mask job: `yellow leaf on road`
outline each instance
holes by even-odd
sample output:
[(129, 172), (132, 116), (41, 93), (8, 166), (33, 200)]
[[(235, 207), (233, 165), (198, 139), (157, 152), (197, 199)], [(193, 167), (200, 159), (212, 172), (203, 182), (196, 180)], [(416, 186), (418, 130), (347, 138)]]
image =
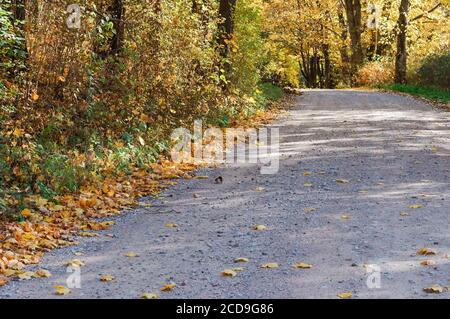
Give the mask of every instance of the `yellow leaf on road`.
[(351, 216), (347, 214), (342, 214), (341, 217), (342, 220), (350, 220), (351, 218)]
[(35, 274), (39, 277), (43, 278), (47, 278), (51, 277), (51, 273), (47, 270), (43, 269), (38, 269), (40, 270), (37, 270)]
[(176, 284), (174, 283), (169, 283), (171, 284), (167, 284), (160, 289), (161, 291), (166, 292), (172, 291), (176, 286)]
[(436, 265), (436, 262), (432, 260), (423, 260), (425, 261), (421, 261), (420, 264), (423, 266), (432, 266)]
[(178, 228), (179, 226), (175, 223), (168, 223), (164, 225), (166, 226), (164, 227), (171, 228)]
[(228, 277), (235, 277), (237, 275), (236, 271), (235, 271), (231, 269), (227, 269), (223, 271), (222, 274), (223, 276)]
[(412, 209), (418, 209), (423, 208), (423, 205), (419, 204), (412, 204), (414, 205), (410, 205), (409, 208)]
[(142, 299), (156, 299), (160, 298), (159, 294), (153, 293), (144, 293), (139, 297)]
[(340, 184), (348, 184), (349, 182), (349, 180), (343, 179), (336, 179), (336, 182)]
[(24, 272), (19, 274), (18, 277), (21, 280), (30, 280), (34, 275), (35, 277), (35, 273), (30, 271), (26, 271)]
[(261, 231), (266, 230), (267, 230), (267, 226), (263, 225), (255, 225), (254, 227), (253, 225), (253, 230)]
[(279, 268), (279, 264), (277, 263), (264, 263), (266, 264), (262, 264), (261, 267), (262, 268), (268, 269), (272, 269)]
[(405, 217), (411, 215), (407, 212), (400, 212), (400, 216)]
[(434, 286), (424, 288), (423, 290), (428, 293), (432, 293), (439, 294), (443, 292), (444, 290), (444, 288), (438, 285), (432, 285)]
[(303, 263), (296, 263), (292, 266), (295, 268), (300, 269), (311, 269), (312, 267), (312, 265), (311, 264)]
[(139, 256), (138, 254), (133, 252), (130, 252), (128, 253), (124, 256), (132, 258), (136, 257), (140, 257)]
[(249, 259), (240, 257), (241, 258), (236, 258), (234, 261), (237, 263), (245, 263), (249, 262)]
[(70, 293), (70, 289), (67, 288), (67, 287), (60, 285), (56, 285), (54, 286), (53, 286), (55, 290), (55, 294), (58, 295), (66, 295)]
[(304, 187), (311, 187), (314, 185), (311, 183), (304, 183), (304, 185), (303, 183)]
[(419, 250), (418, 249), (417, 254), (420, 255), (424, 256), (427, 255), (436, 255), (436, 251), (426, 248), (423, 248)]
[(79, 236), (84, 237), (99, 237), (99, 234), (90, 232), (81, 232), (77, 235)]
[(71, 260), (67, 262), (66, 261), (66, 266), (79, 267), (85, 266), (85, 263), (82, 261), (78, 259), (75, 259)]
[(105, 282), (109, 282), (114, 280), (116, 278), (112, 275), (104, 275), (100, 277), (100, 281)]
[(338, 297), (342, 299), (348, 299), (352, 297), (353, 295), (353, 293), (351, 292), (344, 292), (339, 294), (338, 293)]

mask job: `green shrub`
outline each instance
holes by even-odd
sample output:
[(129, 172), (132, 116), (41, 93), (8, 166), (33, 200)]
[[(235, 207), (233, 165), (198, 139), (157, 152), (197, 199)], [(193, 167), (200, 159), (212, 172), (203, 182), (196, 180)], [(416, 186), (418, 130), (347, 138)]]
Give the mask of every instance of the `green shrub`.
[(446, 103), (450, 102), (450, 92), (438, 88), (430, 87), (425, 87), (409, 85), (394, 84), (394, 85), (383, 86), (385, 89), (401, 92), (423, 97), (437, 102)]
[(442, 54), (434, 54), (427, 57), (417, 71), (417, 78), (418, 82), (422, 85), (439, 87), (450, 91), (450, 51)]

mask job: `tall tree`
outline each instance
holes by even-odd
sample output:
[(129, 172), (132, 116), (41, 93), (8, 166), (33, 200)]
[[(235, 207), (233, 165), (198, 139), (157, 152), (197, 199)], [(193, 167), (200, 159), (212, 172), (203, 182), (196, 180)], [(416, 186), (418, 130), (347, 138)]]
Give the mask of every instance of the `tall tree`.
[(123, 42), (124, 32), (124, 21), (125, 9), (122, 0), (113, 0), (110, 10), (115, 31), (114, 35), (111, 41), (110, 54), (115, 55), (121, 51)]
[(401, 0), (399, 11), (398, 27), (397, 46), (396, 60), (395, 69), (395, 79), (396, 83), (405, 84), (407, 80), (406, 81), (407, 67), (407, 37), (408, 19), (408, 15), (410, 7), (410, 0)]
[(409, 21), (408, 16), (410, 9), (411, 5), (410, 0), (401, 0), (399, 11), (399, 16), (397, 24), (398, 28), (397, 43), (396, 62), (395, 67), (395, 82), (401, 84), (405, 84), (407, 81), (407, 66), (408, 54), (407, 39), (408, 27), (410, 23), (420, 19), (424, 17), (428, 14), (432, 13), (438, 9), (442, 6), (442, 2), (439, 2), (429, 10), (423, 13), (422, 13), (410, 20)]
[(14, 17), (16, 21), (20, 21), (19, 27), (22, 28), (26, 13), (25, 12), (25, 0), (14, 0)]
[(360, 0), (345, 0), (345, 4), (347, 19), (347, 23), (351, 41), (351, 63), (353, 76), (355, 75), (359, 67), (363, 63), (364, 59), (364, 54), (362, 44), (362, 9)]
[(350, 58), (349, 58), (347, 41), (348, 37), (348, 28), (344, 12), (344, 5), (343, 0), (340, 0), (338, 4), (338, 19), (341, 30), (340, 36), (341, 44), (340, 49), (340, 53), (342, 65), (342, 77), (343, 81), (347, 84), (351, 73), (349, 69)]
[(219, 15), (221, 19), (219, 26), (219, 45), (221, 48), (221, 56), (226, 59), (228, 57), (230, 49), (230, 42), (233, 36), (234, 26), (234, 20), (233, 16), (236, 5), (237, 0), (220, 0), (219, 11)]

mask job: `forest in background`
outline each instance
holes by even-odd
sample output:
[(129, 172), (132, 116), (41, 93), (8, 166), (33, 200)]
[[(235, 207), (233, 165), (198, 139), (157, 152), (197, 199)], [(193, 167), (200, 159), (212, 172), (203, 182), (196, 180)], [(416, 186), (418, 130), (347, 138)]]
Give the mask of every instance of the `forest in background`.
[(53, 0), (0, 0), (0, 211), (15, 214), (28, 207), (25, 196), (36, 193), (48, 200), (54, 200), (58, 195), (78, 191), (84, 185), (96, 183), (108, 177), (129, 175), (137, 168), (151, 170), (150, 164), (169, 148), (168, 134), (177, 126), (189, 127), (195, 119), (202, 119), (210, 125), (225, 127), (265, 111), (271, 102), (280, 98), (282, 87), (335, 88), (397, 84), (430, 85), (443, 90), (449, 90), (450, 72), (449, 1), (415, 0), (372, 1), (352, 0), (98, 0)]

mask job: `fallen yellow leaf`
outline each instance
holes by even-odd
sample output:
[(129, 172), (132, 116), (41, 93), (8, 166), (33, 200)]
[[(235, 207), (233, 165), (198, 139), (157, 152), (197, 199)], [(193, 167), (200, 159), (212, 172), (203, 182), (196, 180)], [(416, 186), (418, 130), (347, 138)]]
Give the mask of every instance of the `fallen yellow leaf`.
[(405, 217), (411, 215), (407, 212), (400, 212), (400, 216)]
[(83, 237), (99, 237), (100, 235), (96, 233), (88, 232), (81, 232), (77, 235)]
[(236, 271), (235, 271), (231, 269), (227, 269), (223, 271), (222, 274), (223, 276), (228, 277), (235, 277), (237, 275)]
[(66, 261), (66, 266), (76, 267), (80, 267), (85, 266), (85, 263), (82, 261), (78, 259), (74, 259), (72, 260), (71, 260), (67, 262)]
[(35, 277), (35, 273), (30, 271), (26, 271), (24, 272), (19, 274), (18, 277), (21, 280), (30, 280), (34, 275)]
[(105, 282), (109, 282), (114, 280), (116, 278), (112, 275), (104, 275), (100, 277), (100, 281)]
[(241, 258), (236, 258), (234, 261), (237, 263), (244, 263), (249, 262), (249, 259), (240, 257)]
[(56, 285), (54, 286), (53, 286), (55, 290), (55, 294), (58, 295), (66, 295), (70, 293), (70, 289), (67, 288), (67, 287), (60, 285)]
[(418, 256), (419, 255), (436, 255), (436, 251), (426, 248), (423, 248), (417, 251)]
[(308, 269), (312, 268), (312, 265), (311, 264), (303, 263), (296, 263), (292, 266), (295, 268), (300, 269)]
[(142, 299), (158, 299), (160, 297), (159, 294), (153, 293), (144, 293), (139, 297)]
[(36, 91), (33, 91), (31, 96), (31, 100), (33, 101), (37, 101), (39, 98), (39, 96)]
[(264, 263), (266, 264), (262, 264), (261, 267), (262, 268), (268, 269), (272, 269), (279, 268), (279, 264), (277, 263)]
[(175, 223), (168, 223), (164, 225), (166, 226), (164, 227), (171, 228), (175, 228), (180, 227)]
[(304, 183), (304, 185), (303, 183), (304, 187), (311, 187), (314, 185), (311, 183)]
[(6, 285), (9, 281), (10, 280), (6, 277), (2, 275), (0, 275), (0, 287)]
[(341, 217), (342, 220), (350, 220), (351, 219), (350, 215), (346, 214), (342, 214)]
[(432, 266), (436, 265), (436, 262), (432, 260), (423, 260), (425, 261), (421, 261), (420, 264), (423, 266)]
[(352, 297), (353, 295), (353, 293), (351, 292), (344, 292), (339, 294), (338, 293), (338, 297), (342, 299), (347, 299)]
[(336, 179), (336, 182), (340, 184), (345, 184), (349, 183), (349, 180), (343, 179)]
[(423, 290), (428, 293), (432, 293), (439, 294), (443, 292), (444, 290), (444, 288), (438, 285), (432, 285), (434, 286), (424, 288)]
[(409, 208), (412, 209), (418, 209), (423, 208), (423, 205), (419, 204), (412, 204), (414, 205), (410, 205)]
[(128, 253), (124, 256), (132, 258), (136, 257), (140, 257), (139, 256), (138, 254), (133, 252), (130, 252)]
[(47, 278), (51, 277), (51, 273), (47, 270), (43, 269), (38, 269), (40, 270), (37, 270), (35, 274), (39, 277), (43, 278)]
[(266, 230), (267, 230), (267, 226), (263, 225), (255, 225), (253, 228), (253, 230), (261, 231)]
[(25, 209), (21, 211), (21, 215), (25, 218), (29, 217), (31, 216), (31, 212), (30, 209)]
[(161, 291), (166, 292), (172, 291), (176, 286), (176, 284), (174, 283), (169, 283), (171, 284), (167, 284), (160, 289)]

